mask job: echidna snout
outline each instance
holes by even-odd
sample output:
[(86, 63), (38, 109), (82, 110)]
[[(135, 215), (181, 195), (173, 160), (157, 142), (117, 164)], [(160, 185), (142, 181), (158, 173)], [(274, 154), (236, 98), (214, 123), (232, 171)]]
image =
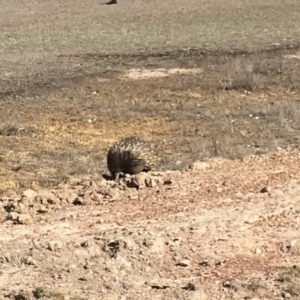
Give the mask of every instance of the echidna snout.
[(149, 143), (135, 136), (131, 136), (123, 139), (112, 146), (109, 150), (107, 156), (107, 162), (108, 168), (112, 176), (116, 180), (118, 180), (120, 173), (135, 175), (143, 171), (147, 172), (154, 167), (156, 160), (153, 152)]

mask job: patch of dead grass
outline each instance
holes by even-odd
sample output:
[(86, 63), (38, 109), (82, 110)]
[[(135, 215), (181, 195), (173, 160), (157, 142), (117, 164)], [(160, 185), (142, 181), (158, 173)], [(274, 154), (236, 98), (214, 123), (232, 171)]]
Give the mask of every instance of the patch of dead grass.
[(112, 143), (121, 138), (132, 135), (137, 135), (149, 140), (153, 140), (153, 137), (157, 135), (164, 135), (168, 133), (170, 129), (170, 124), (168, 120), (159, 116), (155, 117), (149, 117), (137, 116), (123, 121), (109, 118), (101, 119), (97, 119), (94, 123), (68, 124), (64, 124), (58, 123), (54, 125), (43, 126), (44, 136), (44, 142), (50, 146), (71, 142), (77, 145), (88, 146), (93, 146), (102, 149), (107, 147)]
[(237, 90), (254, 91), (254, 90), (259, 88), (260, 86), (260, 76), (261, 76), (256, 70), (256, 66), (252, 63), (248, 61), (240, 60), (238, 60), (233, 62), (229, 68), (229, 72), (227, 80), (226, 78), (227, 83), (225, 89), (230, 90)]
[(121, 121), (109, 117), (98, 119), (93, 123), (85, 122), (82, 121), (67, 123), (62, 115), (59, 121), (52, 122), (50, 116), (46, 118), (43, 113), (36, 124), (40, 127), (34, 137), (27, 136), (20, 140), (17, 136), (5, 136), (6, 142), (2, 150), (1, 157), (2, 162), (0, 166), (0, 191), (15, 189), (44, 187), (49, 187), (54, 186), (67, 179), (73, 176), (79, 176), (88, 178), (100, 176), (101, 172), (105, 172), (106, 168), (106, 151), (117, 140), (130, 135), (137, 135), (148, 140), (151, 143), (155, 143), (155, 137), (168, 135), (170, 128), (170, 124), (167, 119), (160, 117), (136, 117)]
[(257, 90), (266, 88), (270, 82), (266, 79), (271, 76), (280, 78), (283, 71), (283, 60), (282, 56), (277, 56), (276, 59), (270, 59), (264, 55), (259, 54), (246, 58), (238, 58), (230, 61), (227, 67), (227, 77), (225, 80), (225, 90), (251, 91), (252, 92)]
[(14, 122), (6, 122), (1, 125), (0, 126), (0, 136), (13, 136), (28, 135), (36, 132), (35, 128)]

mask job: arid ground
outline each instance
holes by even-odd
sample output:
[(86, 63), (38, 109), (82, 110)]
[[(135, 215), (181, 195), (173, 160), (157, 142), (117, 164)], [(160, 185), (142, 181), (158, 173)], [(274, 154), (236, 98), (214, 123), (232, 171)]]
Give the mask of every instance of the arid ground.
[[(1, 244), (0, 299), (30, 300), (41, 299), (117, 299), (121, 300), (154, 299), (300, 299), (300, 242), (299, 238), (300, 184), (300, 92), (300, 2), (296, 0), (181, 0), (119, 0), (118, 5), (102, 5), (101, 0), (53, 0), (1, 1), (0, 18), (0, 135), (1, 143), (0, 162)], [(106, 151), (116, 140), (136, 134), (150, 142), (160, 160), (153, 173), (123, 178), (118, 184), (107, 179)]]

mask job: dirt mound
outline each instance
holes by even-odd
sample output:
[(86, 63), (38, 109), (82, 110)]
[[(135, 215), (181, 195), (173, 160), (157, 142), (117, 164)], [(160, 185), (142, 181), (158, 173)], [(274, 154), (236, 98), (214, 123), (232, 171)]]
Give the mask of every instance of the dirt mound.
[(283, 296), (298, 295), (298, 282), (300, 275), (296, 265), (300, 251), (298, 235), (299, 217), (298, 219), (300, 186), (298, 181), (300, 173), (298, 166), (300, 158), (299, 149), (258, 157), (250, 157), (243, 161), (213, 159), (206, 162), (197, 162), (185, 170), (161, 173), (140, 174), (123, 178), (119, 183), (103, 179), (96, 182), (73, 179), (51, 190), (26, 190), (22, 193), (3, 196), (1, 200), (4, 219), (1, 228), (1, 240), (0, 261), (3, 272), (0, 287), (3, 295), (10, 299), (132, 299), (279, 299)]

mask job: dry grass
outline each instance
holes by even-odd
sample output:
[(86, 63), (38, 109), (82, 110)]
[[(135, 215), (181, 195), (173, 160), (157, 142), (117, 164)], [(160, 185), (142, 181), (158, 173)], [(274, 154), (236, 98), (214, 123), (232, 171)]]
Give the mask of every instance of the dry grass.
[(258, 71), (258, 67), (259, 66), (254, 63), (248, 61), (242, 60), (236, 60), (230, 67), (229, 72), (230, 72), (229, 76), (227, 80), (228, 82), (226, 88), (228, 90), (236, 90), (253, 91), (259, 88), (260, 86), (260, 74)]
[[(106, 171), (106, 150), (113, 142), (127, 135), (138, 135), (148, 140), (155, 146), (157, 154), (162, 158), (159, 169), (181, 169), (196, 160), (217, 156), (232, 158), (242, 158), (250, 154), (261, 154), (287, 147), (299, 145), (298, 131), (300, 127), (299, 119), (300, 103), (294, 100), (294, 96), (279, 92), (275, 94), (266, 94), (258, 91), (249, 95), (235, 91), (227, 92), (221, 91), (210, 93), (196, 86), (201, 79), (194, 76), (195, 84), (180, 75), (155, 81), (148, 80), (142, 84), (134, 82), (119, 82), (118, 86), (109, 82), (102, 88), (102, 92), (107, 94), (106, 98), (98, 94), (90, 96), (97, 85), (97, 79), (90, 79), (87, 86), (82, 84), (67, 92), (75, 95), (80, 88), (80, 97), (75, 100), (62, 102), (63, 96), (57, 93), (47, 95), (48, 102), (42, 98), (24, 100), (27, 106), (23, 108), (24, 115), (19, 117), (18, 122), (34, 129), (32, 135), (10, 135), (1, 137), (3, 142), (1, 157), (2, 163), (0, 168), (1, 190), (42, 186), (52, 186), (72, 176), (98, 177)], [(43, 113), (37, 114), (33, 106), (37, 108), (43, 102)], [(3, 105), (3, 115), (6, 109), (11, 102)], [(96, 120), (89, 124), (88, 119)], [(124, 101), (115, 102), (116, 98)], [(178, 90), (174, 90), (174, 82)], [(282, 101), (283, 96), (286, 100)]]
[[(129, 6), (123, 2), (113, 6), (102, 6), (90, 0), (80, 1), (33, 1), (19, 2), (15, 0), (3, 5), (0, 15), (0, 41), (2, 70), (0, 90), (2, 103), (0, 113), (4, 122), (0, 126), (0, 136), (2, 140), (0, 174), (0, 191), (19, 188), (42, 186), (52, 186), (72, 176), (100, 177), (106, 170), (106, 150), (115, 141), (128, 135), (137, 135), (150, 141), (161, 158), (160, 169), (181, 169), (196, 160), (204, 160), (213, 156), (232, 158), (242, 158), (250, 154), (261, 154), (281, 148), (298, 146), (300, 142), (298, 137), (300, 104), (296, 93), (300, 86), (300, 61), (297, 57), (286, 59), (286, 55), (295, 53), (300, 35), (298, 29), (299, 19), (297, 13), (299, 5), (292, 0), (282, 2), (278, 0), (250, 1), (234, 0), (223, 4), (216, 0), (172, 1), (172, 5), (168, 2), (133, 0)], [(172, 74), (168, 77), (139, 80), (122, 79), (123, 71), (134, 68), (199, 68), (201, 72), (193, 74)]]
[(162, 2), (155, 0), (146, 2), (139, 0), (133, 0), (130, 4), (122, 3), (115, 6), (103, 6), (90, 0), (81, 1), (77, 0), (63, 2), (56, 0), (49, 2), (32, 0), (21, 3), (19, 1), (13, 0), (3, 6), (1, 13), (1, 43), (3, 51), (36, 50), (34, 52), (59, 50), (59, 52), (73, 52), (81, 53), (93, 50), (120, 52), (120, 50), (128, 52), (138, 49), (165, 47), (172, 48), (191, 46), (214, 48), (220, 48), (220, 46), (256, 48), (286, 41), (290, 43), (297, 40), (299, 33), (297, 26), (299, 19), (297, 13), (298, 4), (292, 0), (288, 0), (283, 3), (277, 0), (253, 1), (234, 0), (223, 4), (216, 0), (199, 0), (183, 1)]
[(200, 0), (163, 2), (155, 0), (149, 1), (133, 0), (129, 7), (125, 2), (112, 6), (104, 6), (91, 0), (60, 1), (56, 0), (50, 2), (33, 0), (24, 2), (13, 0), (3, 6), (0, 15), (0, 44), (2, 60), (2, 71), (5, 84), (2, 88), (3, 93), (12, 90), (31, 93), (33, 85), (45, 88), (45, 83), (51, 87), (63, 84), (61, 77), (83, 76), (99, 72), (99, 68), (109, 66), (116, 69), (128, 67), (128, 62), (120, 55), (127, 54), (129, 59), (133, 53), (130, 64), (135, 67), (144, 56), (152, 53), (159, 56), (162, 52), (193, 49), (202, 49), (202, 51), (228, 51), (233, 52), (242, 50), (255, 51), (280, 45), (283, 48), (290, 45), (297, 45), (300, 36), (298, 12), (299, 4), (292, 0), (283, 2), (278, 0), (256, 1), (233, 0), (221, 3), (217, 0)]
[(35, 128), (21, 124), (13, 122), (7, 122), (1, 125), (0, 128), (0, 136), (7, 136), (5, 137), (14, 136), (18, 136), (34, 134), (34, 133), (38, 131)]
[(275, 85), (275, 84), (280, 85), (280, 81), (284, 81), (283, 79), (284, 73), (291, 73), (291, 70), (287, 71), (288, 65), (280, 53), (275, 57), (269, 57), (263, 54), (259, 53), (255, 55), (250, 55), (246, 58), (237, 58), (229, 61), (227, 65), (227, 77), (224, 81), (225, 85), (224, 88), (227, 90), (233, 90), (253, 92), (253, 91), (266, 89)]

